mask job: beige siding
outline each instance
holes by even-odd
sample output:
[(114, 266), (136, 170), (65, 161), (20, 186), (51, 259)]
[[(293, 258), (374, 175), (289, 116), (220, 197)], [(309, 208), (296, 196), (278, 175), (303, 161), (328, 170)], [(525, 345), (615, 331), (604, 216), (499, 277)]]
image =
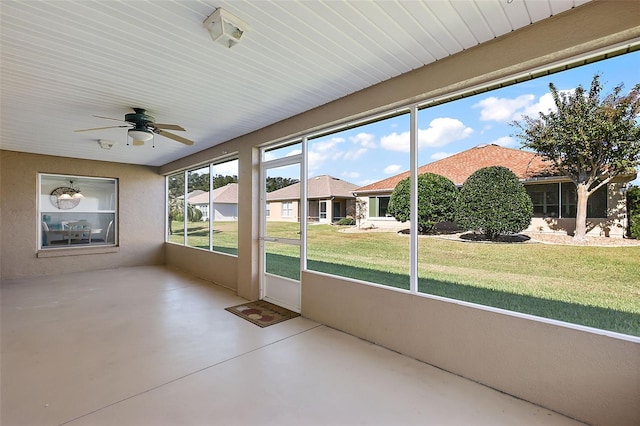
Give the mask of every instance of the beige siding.
[(291, 215), (289, 216), (283, 216), (283, 202), (277, 201), (273, 201), (269, 203), (270, 209), (270, 213), (266, 220), (272, 221), (276, 221), (295, 222), (299, 221), (299, 201), (291, 201), (292, 206)]

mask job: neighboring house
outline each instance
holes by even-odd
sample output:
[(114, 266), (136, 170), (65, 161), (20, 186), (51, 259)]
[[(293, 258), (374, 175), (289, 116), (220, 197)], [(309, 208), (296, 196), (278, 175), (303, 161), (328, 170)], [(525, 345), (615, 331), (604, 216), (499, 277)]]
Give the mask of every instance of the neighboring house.
[[(308, 209), (308, 222), (333, 223), (349, 215), (353, 215), (355, 200), (353, 192), (358, 186), (345, 181), (328, 175), (322, 175), (308, 179), (307, 187)], [(301, 185), (297, 183), (292, 185), (267, 193), (267, 219), (281, 221), (300, 221), (300, 210), (299, 206)]]
[[(217, 188), (212, 191), (213, 207), (213, 216), (215, 221), (230, 221), (237, 220), (238, 214), (238, 183), (230, 183), (222, 187)], [(209, 221), (209, 211), (210, 201), (209, 192), (201, 191), (202, 193), (188, 197), (189, 203), (193, 205), (202, 212), (202, 221)]]
[[(524, 185), (533, 202), (534, 208), (534, 216), (527, 231), (572, 233), (575, 229), (576, 204), (577, 198), (575, 186), (570, 179), (557, 173), (551, 163), (543, 161), (542, 157), (533, 152), (507, 148), (492, 144), (481, 145), (437, 161), (419, 167), (418, 174), (429, 173), (439, 174), (448, 178), (457, 186), (461, 187), (468, 177), (478, 169), (491, 166), (503, 166), (512, 170)], [(590, 196), (588, 204), (588, 234), (623, 237), (627, 226), (626, 201), (624, 193), (625, 184), (637, 177), (633, 174), (619, 177)], [(406, 228), (407, 224), (401, 224), (387, 214), (387, 208), (392, 191), (399, 182), (409, 176), (408, 171), (354, 190), (354, 195), (368, 203), (365, 225), (395, 229)]]
[[(189, 200), (194, 197), (202, 194), (206, 193), (206, 191), (200, 190), (195, 190), (188, 193), (187, 194), (187, 199)], [(178, 199), (184, 199), (184, 195), (182, 195), (175, 197)]]

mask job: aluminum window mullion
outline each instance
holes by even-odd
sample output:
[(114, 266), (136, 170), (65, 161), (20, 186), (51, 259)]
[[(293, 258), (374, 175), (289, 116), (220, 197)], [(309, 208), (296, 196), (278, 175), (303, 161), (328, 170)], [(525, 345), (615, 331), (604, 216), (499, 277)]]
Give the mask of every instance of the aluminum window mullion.
[(214, 164), (210, 162), (209, 167), (209, 204), (208, 211), (209, 233), (209, 251), (213, 251), (213, 206), (214, 202), (213, 197), (213, 183), (214, 179), (213, 174), (214, 168)]
[(562, 218), (563, 217), (563, 213), (562, 194), (562, 182), (559, 182), (558, 185), (558, 207), (559, 211), (558, 214), (558, 218)]
[(303, 271), (307, 269), (307, 244), (308, 208), (308, 178), (307, 174), (308, 144), (308, 140), (306, 136), (302, 140), (302, 157), (300, 163), (300, 171), (301, 189), (300, 198), (302, 205), (301, 205), (300, 230), (301, 234), (300, 257), (300, 270)]
[(418, 292), (418, 206), (418, 184), (417, 180), (418, 174), (418, 118), (417, 116), (418, 112), (417, 105), (412, 105), (410, 112), (410, 234), (409, 281), (410, 292), (414, 294)]
[(187, 247), (187, 220), (188, 214), (187, 205), (188, 201), (187, 197), (188, 191), (188, 172), (186, 169), (183, 173), (184, 182), (183, 215), (183, 245)]

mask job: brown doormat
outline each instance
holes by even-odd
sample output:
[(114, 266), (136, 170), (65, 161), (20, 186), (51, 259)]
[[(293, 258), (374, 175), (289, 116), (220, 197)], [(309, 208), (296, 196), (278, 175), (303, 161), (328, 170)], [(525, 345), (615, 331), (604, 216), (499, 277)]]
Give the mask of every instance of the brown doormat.
[(260, 300), (226, 308), (224, 309), (263, 328), (301, 315), (300, 314), (273, 304), (262, 300)]

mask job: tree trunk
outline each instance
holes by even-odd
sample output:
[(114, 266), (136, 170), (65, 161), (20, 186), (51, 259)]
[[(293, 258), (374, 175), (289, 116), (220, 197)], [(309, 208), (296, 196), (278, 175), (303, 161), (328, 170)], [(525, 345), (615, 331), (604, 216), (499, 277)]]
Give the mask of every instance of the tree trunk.
[(576, 189), (577, 195), (577, 203), (576, 222), (575, 227), (574, 240), (582, 242), (586, 241), (587, 203), (589, 195), (588, 190), (588, 186), (585, 184), (579, 184)]

